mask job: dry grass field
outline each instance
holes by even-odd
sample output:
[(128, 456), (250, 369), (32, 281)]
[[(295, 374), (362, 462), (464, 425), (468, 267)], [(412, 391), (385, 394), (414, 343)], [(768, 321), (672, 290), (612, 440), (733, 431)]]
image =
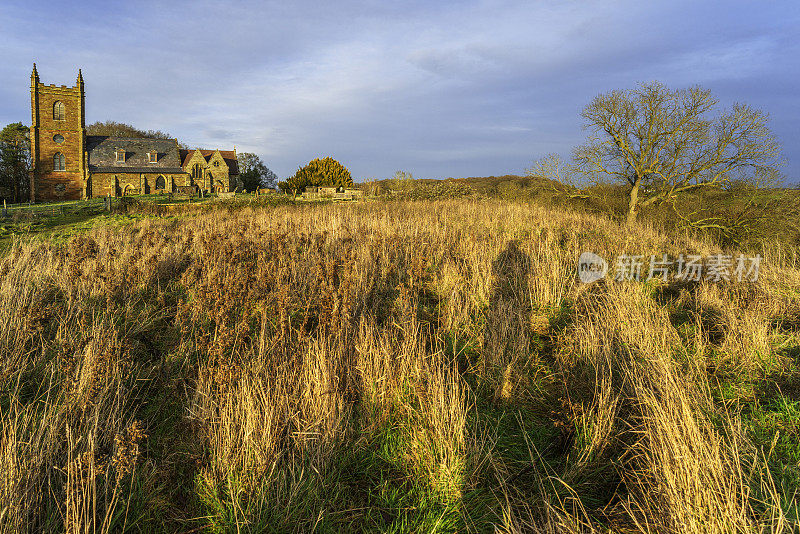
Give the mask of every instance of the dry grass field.
[(504, 202), (461, 200), (207, 209), (187, 217), (149, 216), (124, 226), (97, 226), (64, 241), (15, 239), (0, 259), (0, 533), (211, 532), (668, 532), (672, 533), (791, 532), (800, 529), (800, 271), (793, 251), (766, 246), (758, 283), (599, 282), (582, 285), (576, 275), (579, 255), (714, 253), (712, 244), (683, 235), (668, 235), (642, 224), (631, 232), (607, 219), (563, 210)]

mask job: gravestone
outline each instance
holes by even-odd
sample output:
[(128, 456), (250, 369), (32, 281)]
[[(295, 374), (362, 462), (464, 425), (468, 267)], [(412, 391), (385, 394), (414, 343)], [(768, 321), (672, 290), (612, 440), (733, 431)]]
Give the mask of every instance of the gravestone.
[(193, 185), (187, 186), (176, 186), (176, 192), (191, 197), (196, 196), (198, 191), (197, 187)]

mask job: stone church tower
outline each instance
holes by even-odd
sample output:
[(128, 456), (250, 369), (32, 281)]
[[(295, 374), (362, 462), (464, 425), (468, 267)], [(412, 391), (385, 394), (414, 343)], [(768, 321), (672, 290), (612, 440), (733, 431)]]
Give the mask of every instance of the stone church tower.
[(87, 197), (87, 164), (85, 156), (85, 104), (84, 83), (80, 70), (74, 87), (41, 84), (35, 64), (31, 76), (31, 101), (32, 119), (30, 132), (32, 165), (31, 176), (31, 200), (75, 200)]
[(174, 193), (183, 188), (219, 193), (228, 192), (237, 186), (239, 172), (236, 151), (214, 150), (180, 150), (177, 139), (159, 139), (139, 136), (133, 137), (121, 137), (104, 135), (86, 135), (84, 81), (79, 68), (76, 85), (72, 87), (41, 84), (35, 63), (31, 76), (31, 110), (32, 116), (30, 133), (32, 168), (30, 175), (31, 202), (87, 199), (92, 197)]

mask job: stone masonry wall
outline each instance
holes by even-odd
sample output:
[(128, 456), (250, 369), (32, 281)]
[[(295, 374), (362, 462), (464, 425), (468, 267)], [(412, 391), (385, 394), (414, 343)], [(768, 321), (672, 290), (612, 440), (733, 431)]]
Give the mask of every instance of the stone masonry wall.
[[(54, 86), (38, 83), (37, 91), (39, 95), (32, 95), (32, 105), (38, 105), (38, 115), (39, 123), (32, 135), (35, 139), (35, 200), (40, 201), (69, 200), (82, 198), (84, 192), (83, 157), (82, 96), (79, 87)], [(61, 101), (65, 107), (65, 120), (54, 120), (53, 108), (56, 101)], [(59, 152), (64, 155), (65, 171), (54, 171), (53, 156)], [(53, 140), (57, 134), (65, 138), (61, 144)]]
[[(93, 197), (100, 197), (108, 195), (115, 196), (122, 196), (126, 194), (148, 194), (157, 192), (156, 183), (159, 174), (123, 173), (92, 173), (90, 178)], [(176, 187), (190, 185), (190, 176), (186, 174), (161, 174), (165, 179), (165, 192), (174, 192)]]

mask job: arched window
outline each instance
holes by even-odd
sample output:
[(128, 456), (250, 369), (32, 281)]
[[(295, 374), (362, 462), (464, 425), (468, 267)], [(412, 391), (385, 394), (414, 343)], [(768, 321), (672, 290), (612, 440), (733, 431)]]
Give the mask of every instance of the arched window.
[(59, 152), (53, 155), (53, 167), (55, 171), (65, 171), (65, 159), (62, 153)]
[(164, 190), (166, 187), (166, 182), (164, 176), (160, 175), (156, 178), (155, 185), (156, 190)]
[(192, 178), (194, 183), (198, 184), (202, 184), (203, 172), (202, 168), (199, 164), (195, 164), (192, 169)]
[(65, 108), (64, 104), (60, 101), (56, 101), (53, 106), (53, 118), (57, 121), (61, 121), (65, 120)]

